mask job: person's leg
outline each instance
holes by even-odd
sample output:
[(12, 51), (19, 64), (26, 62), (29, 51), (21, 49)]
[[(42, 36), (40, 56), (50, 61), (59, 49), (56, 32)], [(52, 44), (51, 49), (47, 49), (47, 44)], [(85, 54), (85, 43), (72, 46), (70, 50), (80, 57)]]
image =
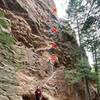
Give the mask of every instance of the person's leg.
[(48, 65), (48, 69), (49, 71), (48, 73), (50, 76), (53, 72), (53, 64), (49, 63)]
[(51, 47), (50, 49), (48, 49), (49, 54), (53, 54), (52, 53)]
[(51, 65), (49, 60), (48, 63), (48, 73), (50, 76), (50, 65)]
[(49, 38), (53, 36), (50, 32), (48, 32), (48, 36)]
[(55, 69), (59, 67), (58, 63), (56, 62), (54, 65), (54, 67)]
[(54, 54), (54, 50), (55, 52), (54, 48), (51, 48), (47, 51), (51, 54)]
[(38, 96), (36, 96), (36, 100), (40, 100)]
[(53, 67), (54, 67), (52, 63), (50, 69), (50, 74), (54, 73), (53, 72)]
[(59, 33), (58, 36), (60, 41), (61, 41), (63, 37), (62, 38), (62, 33)]

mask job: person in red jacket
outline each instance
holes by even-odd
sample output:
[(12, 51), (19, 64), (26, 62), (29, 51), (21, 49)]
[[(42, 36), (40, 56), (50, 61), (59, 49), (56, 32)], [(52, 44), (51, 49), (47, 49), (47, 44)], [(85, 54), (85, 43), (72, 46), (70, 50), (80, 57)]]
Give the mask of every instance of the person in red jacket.
[(52, 43), (51, 44), (51, 48), (56, 49), (57, 48), (57, 44), (54, 42)]
[(59, 31), (54, 25), (51, 29), (51, 32), (54, 33), (59, 33)]
[(58, 28), (55, 26), (53, 26), (50, 31), (51, 31), (52, 36), (53, 34), (53, 39), (59, 39), (59, 33), (60, 35)]
[(48, 67), (50, 76), (54, 71), (54, 68), (57, 68), (59, 62), (58, 59), (57, 55), (53, 54), (49, 57), (48, 62)]
[(40, 88), (38, 86), (35, 92), (35, 99), (37, 100), (41, 100), (42, 98), (42, 92)]
[(56, 13), (57, 12), (57, 8), (55, 7), (52, 8), (52, 13)]
[(58, 62), (58, 58), (57, 55), (53, 54), (50, 56), (50, 60), (53, 65), (54, 65)]
[(51, 44), (49, 50), (48, 50), (50, 54), (54, 53), (56, 48), (57, 48), (57, 44), (54, 42), (52, 43)]

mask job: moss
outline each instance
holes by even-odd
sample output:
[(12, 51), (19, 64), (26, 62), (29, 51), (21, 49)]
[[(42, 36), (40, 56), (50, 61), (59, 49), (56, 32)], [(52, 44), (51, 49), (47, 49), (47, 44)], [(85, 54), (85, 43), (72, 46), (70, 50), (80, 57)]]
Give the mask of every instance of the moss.
[(22, 68), (22, 64), (18, 62), (16, 62), (14, 66), (16, 71), (17, 71)]
[(19, 69), (20, 64), (16, 62), (15, 61), (14, 55), (12, 47), (12, 45), (16, 43), (16, 41), (14, 37), (8, 32), (10, 31), (4, 32), (4, 30), (8, 30), (11, 26), (10, 23), (7, 18), (5, 18), (4, 12), (0, 10), (0, 52), (1, 50), (0, 55), (2, 57), (3, 61), (7, 61), (7, 63), (15, 67), (18, 67)]
[(7, 18), (6, 19), (3, 11), (0, 11), (0, 42), (3, 46), (4, 44), (4, 48), (6, 45), (6, 47), (10, 47), (11, 45), (15, 43), (15, 38), (10, 35), (10, 33), (8, 33), (9, 31), (8, 32), (4, 32), (4, 30), (8, 30), (10, 26), (10, 23)]
[(4, 17), (0, 17), (0, 25), (5, 28), (8, 28), (10, 24), (9, 24), (8, 20)]
[(2, 45), (10, 47), (13, 43), (14, 45), (16, 41), (15, 41), (14, 37), (13, 37), (9, 34), (4, 32), (0, 32), (0, 41), (2, 44)]
[(4, 12), (0, 9), (0, 17), (5, 17), (5, 16)]

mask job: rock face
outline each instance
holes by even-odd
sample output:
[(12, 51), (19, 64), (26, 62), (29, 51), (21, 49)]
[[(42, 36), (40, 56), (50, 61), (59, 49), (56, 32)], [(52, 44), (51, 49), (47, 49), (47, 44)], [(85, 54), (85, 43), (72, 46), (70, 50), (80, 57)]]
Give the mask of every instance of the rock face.
[[(67, 82), (64, 78), (64, 69), (66, 68), (70, 69), (74, 68), (74, 64), (81, 57), (74, 52), (79, 48), (76, 41), (74, 32), (71, 28), (68, 22), (57, 19), (55, 12), (53, 12), (53, 7), (55, 7), (54, 2), (50, 0), (0, 0), (3, 1), (0, 5), (4, 10), (6, 18), (10, 20), (11, 26), (11, 35), (16, 38), (16, 43), (12, 45), (11, 44), (10, 50), (11, 50), (9, 54), (11, 53), (8, 58), (12, 56), (14, 57), (8, 63), (8, 59), (3, 56), (7, 56), (8, 55), (2, 52), (8, 50), (0, 46), (0, 57), (1, 55), (0, 64), (0, 100), (35, 100), (34, 97), (34, 92), (37, 86), (43, 87), (43, 91), (47, 94), (53, 99), (50, 100), (85, 100), (84, 97), (84, 92), (83, 94), (79, 94), (76, 88), (75, 90), (73, 86), (69, 86)], [(51, 42), (56, 42), (57, 46), (58, 46), (56, 50), (53, 52), (58, 56), (59, 62), (59, 63), (54, 69), (52, 74), (48, 74), (48, 59), (51, 55), (48, 51), (49, 46), (50, 47)], [(59, 29), (58, 36), (54, 34), (51, 33), (50, 30), (53, 26), (55, 26)]]

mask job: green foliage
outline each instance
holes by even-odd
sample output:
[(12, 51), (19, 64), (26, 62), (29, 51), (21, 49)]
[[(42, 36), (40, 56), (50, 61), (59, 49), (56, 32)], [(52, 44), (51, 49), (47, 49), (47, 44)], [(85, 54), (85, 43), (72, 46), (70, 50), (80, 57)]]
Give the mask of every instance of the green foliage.
[(5, 16), (4, 12), (0, 10), (0, 31), (3, 31), (3, 29), (8, 29), (10, 26), (10, 22)]
[(9, 64), (12, 64), (13, 66), (14, 58), (14, 54), (9, 50), (11, 49), (7, 50), (9, 49), (7, 48), (2, 45), (1, 46), (0, 45), (0, 49), (1, 47), (2, 46), (3, 46), (1, 50), (3, 51), (0, 53), (0, 54), (3, 58), (1, 59), (7, 60), (8, 65)]
[(0, 11), (0, 17), (5, 17), (5, 15), (3, 11)]
[(10, 33), (7, 33), (10, 31), (5, 31), (3, 30), (8, 30), (9, 26), (10, 28), (10, 24), (8, 20), (8, 19), (5, 18), (4, 15), (3, 11), (0, 11), (0, 43), (5, 46), (8, 47), (12, 46), (11, 45), (15, 43), (15, 38), (10, 35)]
[(80, 7), (82, 0), (69, 0), (68, 10), (66, 11), (67, 13), (70, 17), (74, 17), (76, 14), (77, 10), (81, 11), (83, 8), (81, 7), (80, 9)]
[(97, 77), (96, 72), (91, 72), (89, 76), (89, 79), (93, 81), (96, 81)]
[(17, 62), (15, 62), (14, 53), (11, 46), (14, 44), (15, 44), (16, 40), (15, 39), (11, 34), (10, 32), (9, 34), (9, 28), (11, 27), (10, 22), (6, 17), (5, 19), (5, 15), (4, 12), (0, 10), (0, 49), (2, 52), (0, 54), (1, 58), (2, 56), (3, 61), (5, 61), (9, 64), (14, 66), (15, 68), (19, 68), (21, 65)]
[(14, 66), (16, 70), (16, 71), (22, 68), (22, 64), (18, 62), (17, 61), (14, 65)]
[(98, 23), (98, 28), (100, 28), (100, 20)]
[(0, 26), (6, 28), (8, 28), (10, 25), (8, 21), (5, 17), (0, 17)]
[(85, 31), (91, 27), (96, 20), (96, 18), (92, 16), (91, 16), (87, 18), (82, 29), (82, 31), (85, 30)]
[(13, 37), (9, 34), (4, 32), (0, 32), (0, 41), (2, 44), (3, 45), (7, 47), (10, 47), (13, 43), (14, 45), (15, 41), (14, 37)]
[(86, 77), (87, 75), (90, 71), (90, 68), (86, 58), (82, 58), (79, 62), (80, 63), (75, 64), (75, 66), (79, 72), (85, 75)]
[(96, 0), (97, 2), (97, 6), (100, 6), (100, 0)]
[[(100, 0), (92, 0), (86, 1), (86, 2), (85, 4), (83, 0), (83, 3), (80, 3), (80, 5), (75, 4), (75, 1), (79, 1), (77, 0), (70, 0), (69, 6), (68, 9), (70, 11), (66, 12), (68, 13), (68, 17), (71, 21), (71, 22), (75, 27), (75, 28), (77, 31), (79, 39), (80, 46), (85, 48), (85, 50), (91, 52), (93, 57), (93, 60), (96, 66), (95, 67), (95, 73), (91, 72), (88, 64), (86, 63), (85, 63), (84, 59), (80, 60), (80, 61), (77, 65), (76, 63), (77, 72), (80, 73), (80, 77), (84, 77), (85, 80), (91, 79), (96, 81), (97, 87), (100, 87), (100, 75), (97, 73), (100, 73), (99, 70), (100, 64), (98, 66), (99, 61), (100, 62), (100, 58), (99, 60), (97, 58), (100, 53), (100, 49), (98, 53), (97, 51), (100, 46), (99, 32), (98, 30), (100, 27), (99, 11), (98, 7), (100, 6)], [(97, 88), (97, 91), (100, 96), (100, 88)], [(87, 86), (87, 90), (88, 96), (89, 94), (88, 90), (89, 90)], [(74, 3), (74, 5), (70, 4), (73, 3)], [(85, 84), (88, 85), (88, 82)], [(80, 1), (82, 0), (78, 0)], [(81, 56), (83, 56), (82, 54)]]
[(100, 67), (98, 70), (98, 86), (100, 90)]
[(65, 77), (66, 81), (70, 84), (68, 85), (73, 85), (79, 82), (82, 78), (81, 74), (75, 70), (73, 69), (67, 70), (69, 69), (65, 69)]
[(76, 10), (79, 12), (84, 12), (85, 8), (83, 5), (81, 6)]
[(86, 77), (90, 80), (96, 80), (96, 73), (91, 72), (90, 66), (89, 65), (86, 59), (82, 59), (78, 62), (80, 63), (75, 64), (76, 70), (75, 69), (73, 70), (74, 69), (69, 70), (65, 69), (65, 78), (69, 84), (75, 84), (82, 80), (85, 76)]

